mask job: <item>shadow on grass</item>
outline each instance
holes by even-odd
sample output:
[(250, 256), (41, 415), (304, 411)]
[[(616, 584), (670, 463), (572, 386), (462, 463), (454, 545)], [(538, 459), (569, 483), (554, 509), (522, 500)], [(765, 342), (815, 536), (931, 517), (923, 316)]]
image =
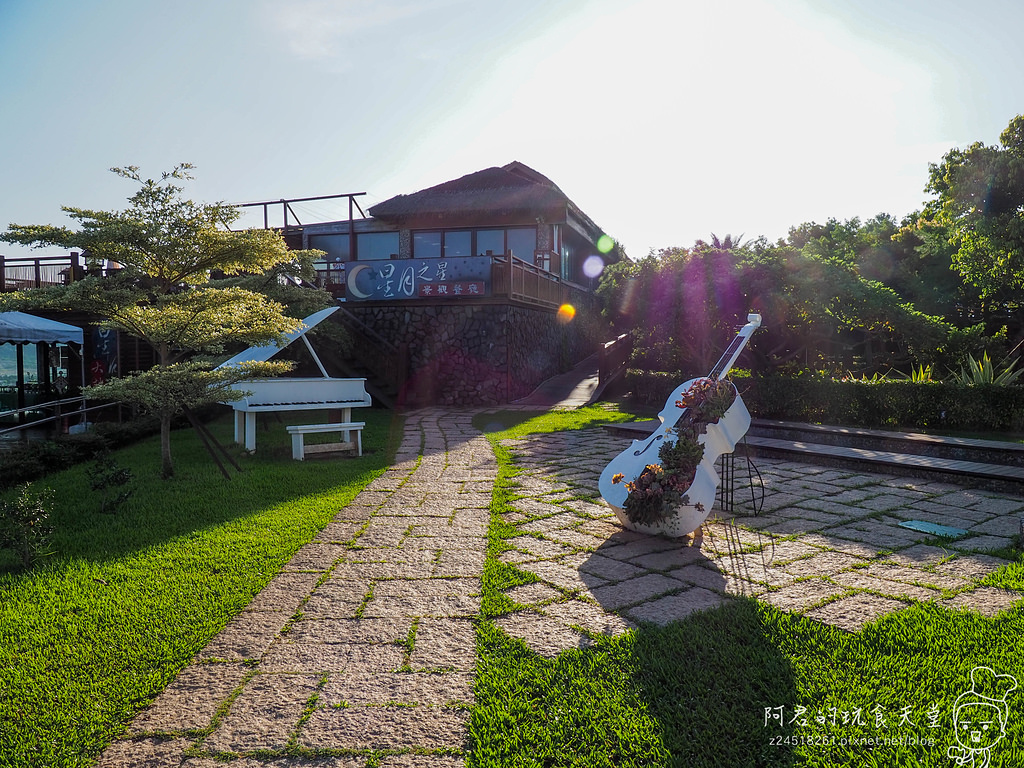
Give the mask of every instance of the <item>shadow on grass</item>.
[(485, 621), (480, 630), (481, 658), (476, 687), (477, 704), (470, 727), (471, 766), (617, 766), (751, 766), (781, 768), (796, 764), (791, 746), (771, 743), (790, 734), (792, 726), (765, 727), (765, 709), (797, 700), (790, 663), (765, 634), (761, 616), (753, 601), (738, 600), (723, 608), (698, 614), (685, 621), (662, 627), (646, 626), (616, 638), (601, 638), (591, 647), (566, 651), (549, 661)]
[[(292, 461), (283, 423), (268, 420), (261, 427), (259, 452), (251, 457), (232, 444), (230, 415), (207, 425), (242, 465), (242, 473), (231, 469), (232, 479), (225, 480), (191, 428), (172, 432), (172, 447), (176, 471), (174, 479), (160, 479), (159, 437), (153, 436), (111, 454), (119, 466), (132, 471), (134, 495), (114, 514), (99, 513), (100, 496), (89, 488), (93, 463), (83, 464), (36, 481), (36, 488), (50, 487), (54, 492), (51, 522), (55, 530), (51, 540), (55, 560), (74, 558), (97, 562), (110, 560), (260, 512), (280, 504), (309, 504), (338, 503), (329, 498), (333, 489), (358, 488), (387, 463), (400, 432), (390, 410), (365, 409), (364, 456), (326, 458), (301, 462)], [(0, 563), (11, 571), (11, 562)]]

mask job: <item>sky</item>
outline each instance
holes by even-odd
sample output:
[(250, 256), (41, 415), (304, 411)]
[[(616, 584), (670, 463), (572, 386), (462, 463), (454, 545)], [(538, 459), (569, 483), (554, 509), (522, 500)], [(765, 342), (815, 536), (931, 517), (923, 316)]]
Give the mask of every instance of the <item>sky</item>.
[[(362, 192), (362, 207), (516, 159), (546, 175), (635, 259), (662, 247), (688, 246), (713, 234), (778, 239), (799, 223), (889, 214), (901, 219), (925, 203), (928, 166), (953, 147), (998, 142), (999, 134), (1024, 107), (1023, 3), (1018, 0), (553, 0), (91, 0), (0, 0), (0, 224), (69, 224), (59, 208), (121, 209), (136, 187), (107, 169), (134, 164), (150, 179), (184, 161), (196, 166), (186, 193), (197, 201), (234, 203)], [(294, 206), (302, 222), (347, 219), (347, 209), (324, 202)], [(5, 256), (29, 255), (22, 247), (0, 243)]]

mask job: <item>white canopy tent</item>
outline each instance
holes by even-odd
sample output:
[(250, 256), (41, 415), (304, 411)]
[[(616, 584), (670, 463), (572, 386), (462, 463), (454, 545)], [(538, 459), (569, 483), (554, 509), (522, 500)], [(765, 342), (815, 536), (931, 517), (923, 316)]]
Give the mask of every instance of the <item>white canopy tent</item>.
[[(73, 344), (78, 345), (77, 355), (81, 369), (81, 382), (85, 381), (84, 360), (84, 333), (82, 328), (21, 312), (0, 312), (0, 345), (11, 344), (16, 348), (14, 363), (16, 370), (14, 381), (8, 384), (0, 384), (0, 412), (19, 411), (41, 402), (49, 402), (53, 396), (45, 394), (53, 383), (59, 399), (64, 396), (67, 386), (67, 378), (61, 375), (51, 383), (47, 352), (42, 347), (31, 359), (43, 385), (43, 390), (38, 390), (38, 382), (26, 381), (25, 370), (26, 362), (24, 350), (26, 345), (47, 344)], [(30, 388), (34, 394), (29, 395)]]
[(83, 344), (84, 332), (78, 327), (20, 312), (1, 312), (0, 317), (0, 343), (26, 344), (31, 343), (70, 343)]

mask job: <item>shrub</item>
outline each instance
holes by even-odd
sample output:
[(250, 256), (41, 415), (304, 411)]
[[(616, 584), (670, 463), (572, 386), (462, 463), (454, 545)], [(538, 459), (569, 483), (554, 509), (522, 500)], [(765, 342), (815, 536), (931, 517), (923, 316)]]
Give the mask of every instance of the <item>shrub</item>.
[(133, 488), (127, 487), (133, 478), (133, 472), (129, 469), (120, 467), (109, 452), (98, 455), (90, 472), (90, 488), (100, 496), (100, 513), (115, 513), (127, 500), (134, 492)]
[(10, 549), (18, 556), (24, 568), (28, 569), (42, 558), (50, 554), (49, 539), (54, 529), (49, 525), (49, 516), (52, 503), (52, 491), (48, 489), (38, 492), (33, 491), (29, 482), (20, 487), (16, 497), (12, 502), (0, 501), (0, 548)]
[[(985, 384), (969, 386), (953, 382), (915, 382), (907, 380), (885, 380), (871, 381), (841, 380), (815, 376), (734, 376), (742, 398), (753, 417), (876, 428), (903, 429), (914, 428), (1017, 432), (1024, 431), (1024, 387)], [(639, 403), (660, 407), (678, 384), (688, 378), (685, 374), (631, 370), (627, 374), (627, 384)]]

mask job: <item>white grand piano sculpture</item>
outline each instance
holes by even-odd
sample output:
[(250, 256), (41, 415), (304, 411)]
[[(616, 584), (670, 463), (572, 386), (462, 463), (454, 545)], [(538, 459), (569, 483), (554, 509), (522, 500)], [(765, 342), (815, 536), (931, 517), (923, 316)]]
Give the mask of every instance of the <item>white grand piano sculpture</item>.
[[(284, 377), (252, 380), (239, 383), (235, 389), (250, 393), (242, 399), (231, 403), (234, 410), (234, 440), (253, 453), (256, 449), (256, 418), (258, 413), (316, 410), (341, 410), (341, 424), (351, 424), (351, 408), (371, 406), (371, 398), (365, 389), (365, 378), (334, 378), (329, 375), (305, 334), (339, 308), (331, 307), (304, 318), (302, 330), (288, 335), (283, 346), (274, 344), (252, 347), (223, 363), (220, 367), (251, 361), (265, 361), (300, 337), (323, 376), (319, 377)], [(345, 441), (349, 439), (348, 431), (339, 428)], [(301, 436), (298, 443), (301, 457)]]

